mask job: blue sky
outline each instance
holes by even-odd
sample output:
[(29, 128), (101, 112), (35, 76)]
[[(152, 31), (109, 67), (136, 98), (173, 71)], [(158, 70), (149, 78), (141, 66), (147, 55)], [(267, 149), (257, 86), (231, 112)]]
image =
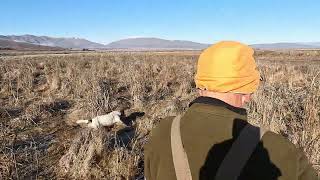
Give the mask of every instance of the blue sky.
[(79, 37), (102, 43), (108, 43), (119, 39), (131, 37), (156, 37), (170, 39), (190, 40), (205, 43), (213, 43), (220, 40), (235, 40), (247, 43), (294, 42), (305, 42), (320, 41), (320, 0), (314, 0), (201, 0), (98, 0), (1, 0), (0, 7), (0, 34), (5, 35), (16, 34), (20, 35), (24, 34), (45, 35), (57, 37)]

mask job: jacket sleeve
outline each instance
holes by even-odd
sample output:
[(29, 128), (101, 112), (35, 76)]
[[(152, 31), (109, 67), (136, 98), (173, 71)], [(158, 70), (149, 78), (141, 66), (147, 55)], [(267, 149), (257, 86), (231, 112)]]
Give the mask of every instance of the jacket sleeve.
[(147, 143), (144, 148), (144, 178), (147, 180), (151, 180), (152, 178), (151, 179), (150, 164), (150, 160), (151, 156), (150, 153), (151, 153), (149, 148)]
[(299, 164), (298, 177), (299, 180), (320, 180), (320, 179), (317, 175), (317, 174), (315, 170), (310, 163), (309, 163), (307, 158), (302, 151), (300, 151), (298, 156), (299, 160)]
[[(163, 134), (163, 129), (168, 129), (168, 127), (171, 127), (171, 123), (170, 119), (173, 119), (173, 117), (167, 117), (163, 119), (162, 119), (158, 125), (151, 130), (150, 136), (148, 142), (145, 144), (144, 149), (144, 173), (145, 179), (150, 180), (154, 180), (159, 179), (158, 175), (159, 169), (160, 164), (159, 151), (161, 151), (161, 147), (159, 146), (159, 142), (163, 142), (163, 138), (167, 135), (167, 133)], [(170, 140), (170, 136), (168, 136), (169, 138)]]

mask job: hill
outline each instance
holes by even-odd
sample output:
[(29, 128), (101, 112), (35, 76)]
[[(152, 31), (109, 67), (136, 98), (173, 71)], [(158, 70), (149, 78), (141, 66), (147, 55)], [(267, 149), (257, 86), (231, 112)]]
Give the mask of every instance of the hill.
[(24, 35), (19, 36), (13, 35), (9, 35), (11, 36), (0, 36), (0, 38), (10, 40), (17, 42), (21, 42), (33, 44), (37, 45), (48, 46), (65, 48), (72, 49), (81, 49), (85, 48), (94, 49), (104, 48), (104, 45), (86, 40), (87, 39), (75, 38), (57, 38), (45, 36)]
[(113, 49), (203, 49), (209, 46), (208, 44), (196, 43), (197, 42), (178, 40), (168, 40), (156, 38), (130, 38), (128, 39), (124, 39), (110, 43), (110, 44), (106, 45), (106, 48)]
[(44, 46), (31, 44), (30, 43), (18, 42), (10, 40), (5, 39), (1, 39), (1, 36), (0, 39), (0, 51), (1, 49), (8, 50), (44, 50), (49, 51), (64, 50), (63, 48), (57, 47)]
[(254, 44), (250, 45), (254, 48), (261, 49), (316, 49), (320, 48), (320, 43), (272, 43), (268, 44)]

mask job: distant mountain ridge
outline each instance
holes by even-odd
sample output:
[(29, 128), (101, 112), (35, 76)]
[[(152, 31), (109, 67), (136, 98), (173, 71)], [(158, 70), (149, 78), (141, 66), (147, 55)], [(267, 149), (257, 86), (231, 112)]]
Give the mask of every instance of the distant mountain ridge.
[(48, 46), (65, 48), (72, 49), (81, 49), (85, 48), (92, 49), (104, 48), (104, 45), (86, 40), (87, 39), (73, 38), (56, 38), (45, 36), (24, 35), (18, 36), (14, 35), (11, 35), (7, 36), (0, 36), (0, 38), (10, 40), (17, 42), (21, 42), (28, 43), (36, 45)]
[(36, 45), (49, 46), (66, 48), (71, 49), (85, 49), (83, 48), (90, 49), (198, 49), (203, 49), (209, 46), (208, 44), (203, 44), (190, 41), (174, 40), (168, 40), (157, 38), (133, 38), (123, 39), (118, 41), (112, 42), (106, 45), (79, 38), (56, 38), (45, 36), (23, 35), (19, 36), (15, 35), (3, 36), (0, 35), (0, 38), (17, 42), (21, 42), (28, 43)]
[[(5, 40), (2, 44), (6, 42), (12, 41), (18, 43), (26, 43), (39, 46), (56, 47), (64, 48), (69, 49), (109, 49), (132, 50), (155, 50), (159, 49), (178, 50), (201, 50), (206, 48), (210, 45), (196, 42), (180, 40), (169, 40), (151, 37), (131, 38), (118, 40), (110, 43), (106, 45), (99, 43), (93, 42), (85, 39), (79, 38), (58, 38), (46, 36), (40, 36), (30, 35), (10, 35), (6, 36), (0, 35), (0, 39)], [(309, 42), (305, 43), (301, 42), (295, 43), (279, 43), (257, 44), (253, 44), (249, 46), (258, 49), (275, 49), (273, 50), (282, 49), (320, 49), (320, 42)], [(15, 43), (11, 43), (11, 45)]]
[(0, 50), (35, 50), (33, 51), (37, 50), (54, 51), (64, 50), (63, 48), (57, 47), (44, 46), (31, 44), (30, 43), (18, 42), (10, 40), (4, 39), (0, 37)]
[(278, 43), (260, 44), (253, 44), (249, 46), (252, 46), (253, 48), (260, 49), (319, 49), (320, 47), (320, 43), (315, 42), (313, 43)]
[(208, 47), (210, 45), (208, 44), (204, 44), (190, 41), (176, 40), (168, 40), (157, 38), (127, 38), (129, 39), (124, 39), (110, 43), (110, 44), (106, 45), (106, 48), (117, 49), (195, 49), (200, 50)]
[(308, 43), (300, 43), (303, 44), (314, 46), (320, 47), (320, 42), (310, 42)]

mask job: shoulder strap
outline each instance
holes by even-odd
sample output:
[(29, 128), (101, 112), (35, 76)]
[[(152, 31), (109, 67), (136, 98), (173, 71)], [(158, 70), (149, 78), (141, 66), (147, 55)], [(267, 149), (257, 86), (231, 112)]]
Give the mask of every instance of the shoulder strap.
[(192, 180), (192, 178), (187, 155), (184, 149), (182, 142), (180, 130), (180, 119), (181, 119), (180, 115), (176, 117), (175, 117), (172, 123), (171, 128), (171, 144), (173, 160), (176, 176), (177, 180)]
[(237, 180), (241, 173), (241, 171), (247, 162), (259, 142), (262, 138), (266, 131), (264, 128), (260, 128), (249, 124), (247, 124), (240, 133), (240, 134), (236, 140), (232, 145), (229, 151), (220, 166), (216, 174), (216, 180)]
[[(236, 180), (240, 174), (242, 169), (245, 165), (250, 157), (252, 153), (266, 131), (265, 129), (253, 126), (249, 124), (245, 126), (236, 140), (233, 144), (219, 168), (216, 175), (216, 180)], [(180, 128), (180, 122), (181, 116), (177, 116), (173, 121), (171, 127), (171, 144), (173, 160), (177, 180), (192, 180), (190, 168), (187, 155), (184, 149), (182, 142)]]

